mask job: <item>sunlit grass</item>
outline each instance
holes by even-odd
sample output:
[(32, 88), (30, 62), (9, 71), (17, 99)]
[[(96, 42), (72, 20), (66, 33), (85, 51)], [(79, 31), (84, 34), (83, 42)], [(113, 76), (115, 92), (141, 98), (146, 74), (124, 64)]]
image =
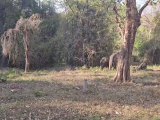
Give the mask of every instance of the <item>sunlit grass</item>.
[(158, 65), (151, 65), (147, 66), (147, 69), (160, 70), (160, 66)]

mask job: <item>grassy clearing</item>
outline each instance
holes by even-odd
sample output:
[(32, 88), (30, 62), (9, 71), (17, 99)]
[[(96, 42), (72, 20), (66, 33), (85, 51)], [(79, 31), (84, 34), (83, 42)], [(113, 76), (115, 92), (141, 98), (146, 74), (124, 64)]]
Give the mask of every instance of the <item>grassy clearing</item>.
[[(31, 72), (27, 74), (20, 70), (16, 69), (1, 69), (1, 76), (7, 79), (7, 83), (1, 82), (0, 85), (0, 119), (5, 120), (22, 120), (26, 119), (31, 120), (84, 120), (160, 120), (160, 70), (160, 66), (150, 66), (147, 68), (155, 70), (154, 71), (148, 70), (131, 73), (134, 83), (118, 84), (114, 83), (112, 80), (115, 74), (115, 70), (109, 71), (106, 69), (102, 71), (97, 67), (87, 70), (84, 68), (77, 68), (71, 71), (69, 67), (65, 67), (61, 68), (36, 71)], [(88, 79), (88, 91), (85, 93), (82, 92), (82, 85), (84, 79)]]

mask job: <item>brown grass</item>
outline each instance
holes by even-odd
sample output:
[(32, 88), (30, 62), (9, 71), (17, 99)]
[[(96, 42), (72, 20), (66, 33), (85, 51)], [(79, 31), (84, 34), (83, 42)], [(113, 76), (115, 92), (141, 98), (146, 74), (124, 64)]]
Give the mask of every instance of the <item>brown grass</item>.
[[(160, 75), (159, 66), (150, 66), (149, 68), (156, 70), (154, 71), (138, 71), (134, 73), (131, 73), (134, 82), (132, 83), (118, 84), (113, 82), (112, 79), (115, 74), (115, 70), (110, 71), (106, 70), (102, 71), (98, 68), (92, 68), (87, 70), (80, 68), (75, 70), (71, 70), (67, 67), (59, 69), (51, 69), (38, 71), (34, 71), (27, 74), (25, 74), (20, 70), (0, 70), (4, 73), (8, 72), (7, 77), (7, 83), (0, 82), (0, 119), (5, 120), (160, 120)], [(88, 91), (85, 93), (83, 93), (82, 87), (84, 79), (88, 79)]]

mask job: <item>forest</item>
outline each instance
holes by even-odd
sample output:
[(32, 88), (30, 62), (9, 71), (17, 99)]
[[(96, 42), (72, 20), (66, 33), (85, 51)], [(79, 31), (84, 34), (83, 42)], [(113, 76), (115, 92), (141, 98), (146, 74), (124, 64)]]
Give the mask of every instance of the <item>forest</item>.
[(160, 0), (0, 0), (0, 38), (1, 42), (0, 47), (0, 119), (5, 120), (160, 120), (160, 29)]

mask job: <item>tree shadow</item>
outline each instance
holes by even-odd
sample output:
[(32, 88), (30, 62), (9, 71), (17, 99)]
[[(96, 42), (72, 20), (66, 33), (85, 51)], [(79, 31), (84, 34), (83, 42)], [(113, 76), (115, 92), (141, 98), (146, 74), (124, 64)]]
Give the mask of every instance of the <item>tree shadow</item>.
[(153, 71), (151, 72), (146, 73), (148, 74), (143, 75), (139, 76), (141, 75), (134, 76), (133, 79), (135, 84), (141, 84), (145, 86), (155, 86), (160, 85), (160, 75), (158, 71)]
[(145, 83), (141, 83), (145, 86), (155, 86), (160, 85), (160, 83), (154, 82), (143, 82)]

